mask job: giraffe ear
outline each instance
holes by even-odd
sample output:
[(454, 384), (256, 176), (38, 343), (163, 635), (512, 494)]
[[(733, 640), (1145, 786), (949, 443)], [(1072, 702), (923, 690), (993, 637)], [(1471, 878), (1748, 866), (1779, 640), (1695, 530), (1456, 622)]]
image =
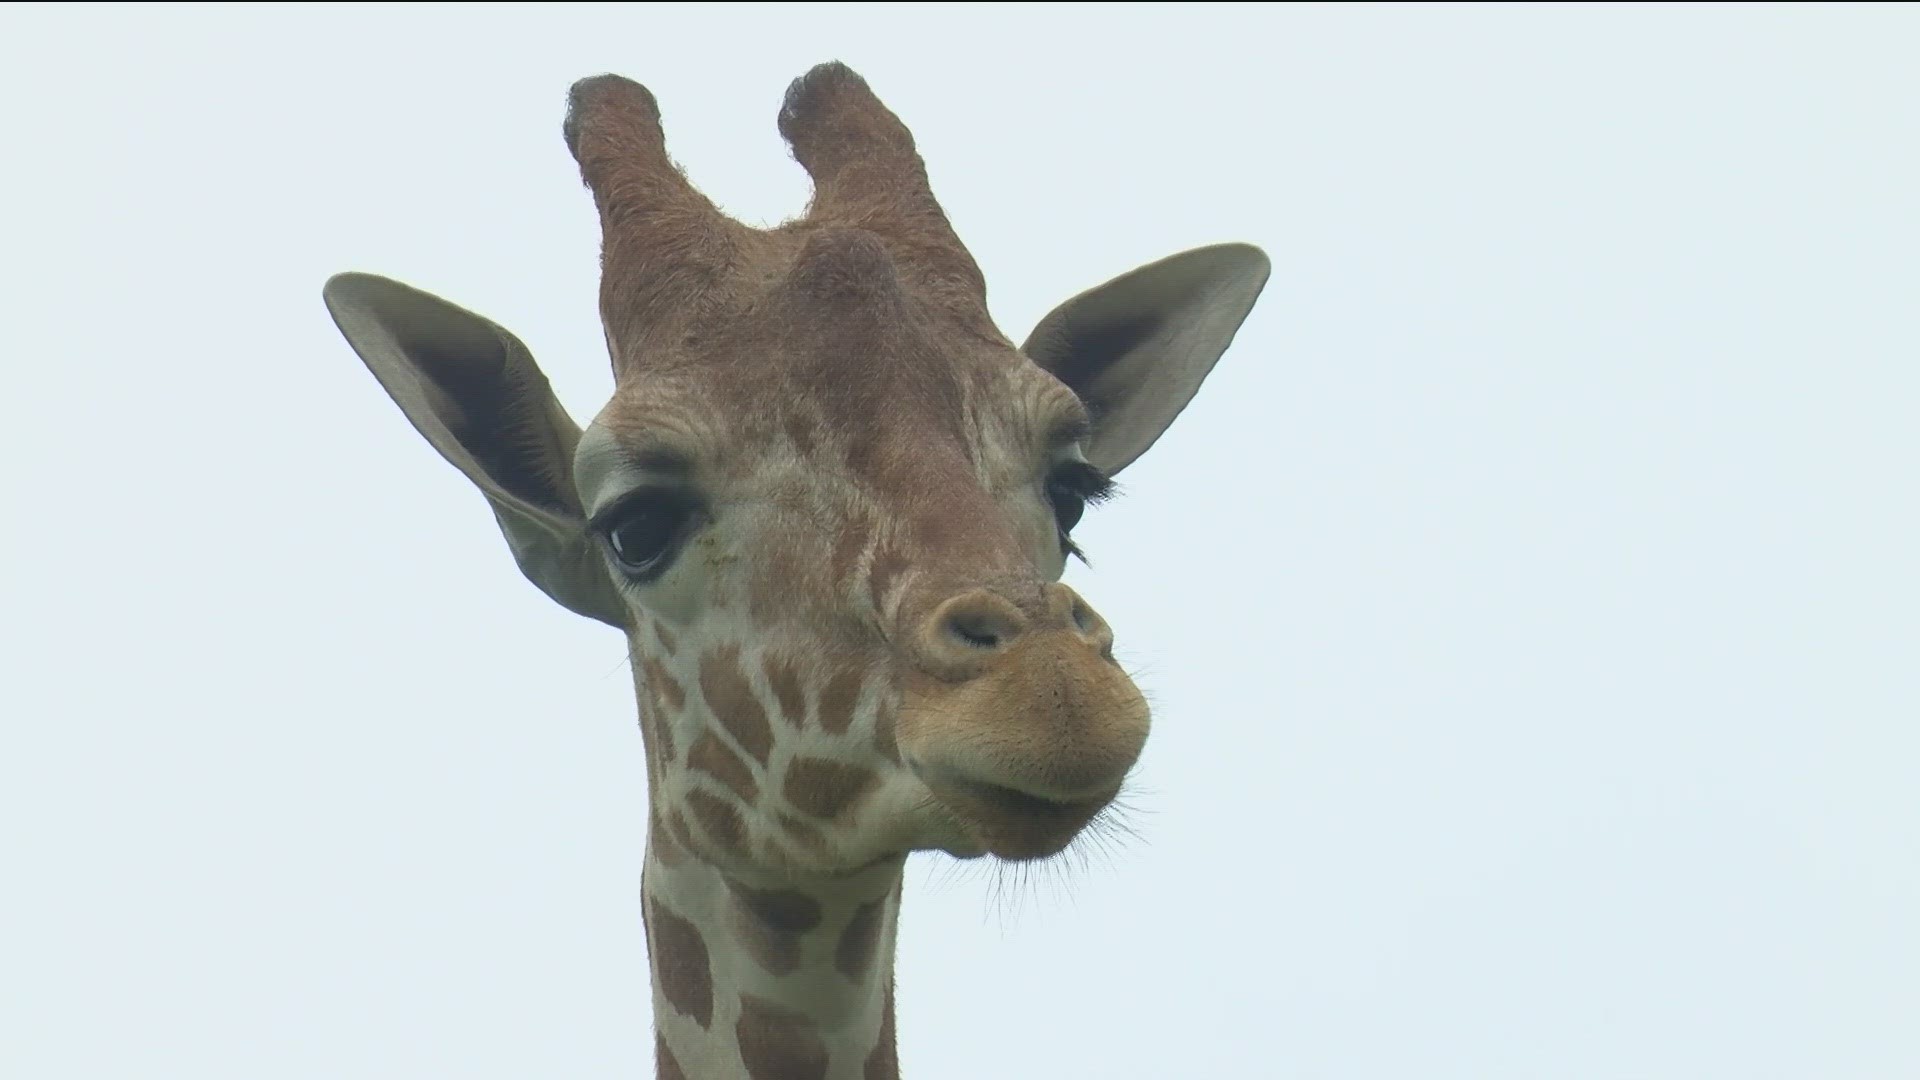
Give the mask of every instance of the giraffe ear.
[(1258, 248), (1243, 244), (1226, 244), (1188, 251), (1140, 268), (1065, 302), (1042, 320), (1022, 348), (1029, 358), (1068, 385), (1080, 397), (1093, 416), (1093, 432), (1086, 448), (1088, 460), (1111, 476), (1145, 452), (1185, 407), (1232, 340), (1269, 277), (1270, 261)]
[(503, 328), (430, 294), (374, 275), (347, 273), (328, 280), (323, 297), (340, 331), (419, 432), (485, 495), (522, 571), (551, 598), (576, 613), (625, 629), (630, 617), (588, 532), (572, 476), (572, 455), (581, 431), (559, 403), (525, 345)]

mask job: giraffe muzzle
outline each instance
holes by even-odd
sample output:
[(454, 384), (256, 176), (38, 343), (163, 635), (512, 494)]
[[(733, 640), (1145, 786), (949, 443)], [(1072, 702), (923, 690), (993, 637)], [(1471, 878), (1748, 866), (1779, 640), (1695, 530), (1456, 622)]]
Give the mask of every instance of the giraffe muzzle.
[(1019, 606), (998, 592), (973, 588), (933, 606), (912, 642), (919, 676), (908, 681), (898, 728), (901, 751), (920, 779), (985, 850), (1010, 860), (1043, 857), (1060, 851), (1113, 799), (1144, 746), (1150, 718), (1144, 698), (1112, 658), (1113, 633), (1095, 611), (1068, 587), (1055, 583), (1037, 590), (1037, 601)]

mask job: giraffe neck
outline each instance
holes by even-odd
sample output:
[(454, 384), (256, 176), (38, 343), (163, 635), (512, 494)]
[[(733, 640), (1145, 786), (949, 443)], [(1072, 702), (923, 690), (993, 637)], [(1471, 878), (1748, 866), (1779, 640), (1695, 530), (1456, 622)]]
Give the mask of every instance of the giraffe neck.
[(893, 1026), (893, 961), (904, 857), (888, 858), (845, 877), (806, 880), (738, 873), (695, 858), (662, 830), (652, 829), (643, 876), (643, 900), (652, 975), (659, 1080), (897, 1080)]

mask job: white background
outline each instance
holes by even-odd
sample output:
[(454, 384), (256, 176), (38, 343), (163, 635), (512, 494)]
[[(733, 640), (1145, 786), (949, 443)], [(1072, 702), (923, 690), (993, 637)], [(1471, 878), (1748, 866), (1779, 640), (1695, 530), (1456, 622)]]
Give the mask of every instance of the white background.
[(481, 498), (412, 431), (331, 326), (318, 294), (329, 273), (358, 268), (400, 277), (494, 317), (527, 340), (578, 417), (592, 414), (611, 387), (595, 309), (597, 222), (558, 131), (570, 82), (611, 69), (657, 91), (676, 158), (731, 213), (767, 224), (800, 210), (807, 190), (773, 126), (787, 80), (830, 57), (852, 63), (916, 131), (940, 197), (988, 274), (996, 316), (1016, 340), (1056, 301), (1142, 262), (1203, 242), (1255, 241), (1276, 261), (1266, 297), (1194, 406), (1080, 532), (1096, 566), (1071, 578), (1109, 616), (1159, 708), (1131, 819), (1144, 838), (1090, 868), (1019, 879), (915, 857), (898, 968), (901, 1056), (910, 1077), (1906, 1078), (1920, 1075), (1920, 516), (1914, 501), (1920, 454), (1920, 19), (1913, 8), (653, 8), (158, 9), (147, 5), (0, 11), (0, 437), (6, 462), (0, 785), (0, 1072), (11, 1078), (632, 1077), (649, 1071), (648, 995), (636, 893), (644, 830), (641, 750), (618, 636), (553, 606), (518, 576)]

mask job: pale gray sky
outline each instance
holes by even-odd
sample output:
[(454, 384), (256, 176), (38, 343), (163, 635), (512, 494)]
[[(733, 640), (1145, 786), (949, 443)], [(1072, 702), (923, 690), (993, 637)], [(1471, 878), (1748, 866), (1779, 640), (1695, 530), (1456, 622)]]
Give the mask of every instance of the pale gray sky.
[(769, 222), (799, 210), (806, 190), (772, 123), (787, 80), (824, 58), (849, 61), (916, 130), (938, 193), (987, 272), (997, 317), (1016, 340), (1056, 301), (1146, 260), (1215, 240), (1258, 242), (1276, 263), (1264, 301), (1193, 407), (1079, 533), (1096, 564), (1071, 579), (1109, 616), (1159, 708), (1130, 845), (1103, 867), (1017, 886), (930, 856), (910, 870), (899, 974), (901, 1057), (910, 1076), (1731, 1080), (1920, 1077), (1920, 509), (1920, 319), (1920, 15), (1912, 8), (789, 8), (521, 7), (170, 9), (0, 8), (0, 289), (6, 312), (5, 716), (0, 757), (0, 1072), (12, 1079), (640, 1076), (652, 1049), (637, 894), (644, 800), (640, 743), (617, 635), (555, 607), (519, 577), (480, 497), (418, 438), (333, 329), (318, 294), (329, 273), (356, 268), (404, 278), (515, 328), (583, 417), (611, 386), (594, 309), (597, 223), (558, 132), (569, 83), (616, 70), (657, 91), (675, 156), (731, 212)]

